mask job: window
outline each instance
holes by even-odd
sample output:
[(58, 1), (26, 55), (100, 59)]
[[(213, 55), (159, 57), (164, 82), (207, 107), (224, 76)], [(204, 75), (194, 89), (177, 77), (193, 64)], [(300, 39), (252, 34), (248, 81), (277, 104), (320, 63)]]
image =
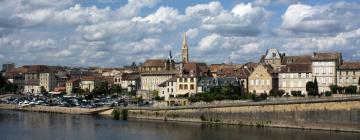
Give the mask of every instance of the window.
[(301, 78), (301, 73), (298, 73), (298, 78)]
[(183, 85), (181, 84), (179, 84), (179, 89), (182, 90), (183, 89)]
[(190, 78), (190, 82), (194, 82), (194, 78)]
[(267, 85), (270, 86), (270, 80), (267, 80)]
[(255, 85), (258, 85), (258, 79), (255, 80)]
[(254, 85), (254, 81), (252, 80), (250, 80), (250, 85)]
[(184, 78), (179, 78), (179, 82), (180, 82), (184, 81), (182, 79)]
[(348, 75), (348, 71), (346, 71), (346, 75)]
[(261, 85), (265, 85), (264, 82), (264, 80), (261, 80)]
[(190, 86), (190, 90), (194, 90), (194, 85), (192, 83)]
[(185, 84), (184, 87), (185, 91), (186, 90), (188, 89), (188, 85)]
[(353, 75), (355, 75), (355, 71), (353, 71)]
[(184, 82), (187, 82), (187, 78), (184, 78)]

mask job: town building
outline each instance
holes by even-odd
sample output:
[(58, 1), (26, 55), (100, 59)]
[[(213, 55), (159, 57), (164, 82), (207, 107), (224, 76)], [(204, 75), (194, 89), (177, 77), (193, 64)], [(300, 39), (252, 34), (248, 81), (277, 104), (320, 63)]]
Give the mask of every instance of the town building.
[(172, 57), (171, 52), (170, 50), (168, 59), (149, 59), (144, 62), (140, 67), (140, 71), (143, 72), (160, 71), (164, 71), (175, 70), (175, 62)]
[(320, 92), (330, 91), (329, 85), (334, 85), (337, 83), (337, 79), (336, 70), (342, 63), (342, 54), (340, 53), (314, 53), (312, 57), (312, 73), (313, 77), (317, 79), (319, 89), (319, 93)]
[(7, 72), (13, 69), (15, 69), (15, 63), (6, 63), (2, 64), (2, 70), (3, 72)]
[(279, 89), (284, 90), (285, 92), (290, 94), (290, 93), (294, 91), (298, 92), (299, 91), (304, 95), (306, 95), (307, 94), (306, 87), (307, 82), (312, 81), (313, 81), (312, 73), (311, 64), (289, 64), (282, 68), (282, 69), (279, 73)]
[(177, 76), (175, 76), (170, 79), (158, 85), (159, 87), (159, 95), (160, 97), (164, 97), (164, 100), (167, 101), (168, 101), (170, 97), (175, 97), (177, 92)]
[(312, 64), (311, 66), (312, 61), (312, 57), (309, 55), (301, 55), (299, 56), (284, 56), (283, 59), (283, 63), (282, 61), (283, 66), (280, 71), (279, 74), (279, 89), (284, 90), (285, 92), (290, 94), (293, 91), (299, 92), (300, 91), (303, 95), (307, 95), (306, 88), (306, 83), (310, 81), (313, 81), (312, 72)]
[(75, 78), (68, 80), (66, 83), (66, 93), (69, 95), (73, 94), (75, 91), (74, 92), (75, 88), (79, 88), (80, 86), (80, 79), (76, 78)]
[(116, 85), (120, 85), (122, 89), (126, 89), (127, 92), (132, 92), (137, 90), (140, 89), (140, 85), (141, 83), (140, 78), (140, 74), (138, 73), (120, 73), (122, 74), (115, 75), (113, 79), (114, 84)]
[(249, 81), (248, 89), (249, 91), (250, 92), (258, 94), (264, 93), (269, 94), (270, 90), (274, 89), (278, 89), (278, 79), (277, 74), (274, 70), (271, 65), (265, 64), (258, 64), (257, 66), (251, 74), (248, 79)]
[(355, 86), (359, 87), (356, 89), (359, 89), (360, 79), (360, 62), (343, 62), (341, 66), (339, 68), (338, 67), (336, 72), (337, 74), (337, 85), (341, 87), (351, 86)]
[(140, 74), (141, 84), (141, 90), (152, 91), (157, 90), (158, 92), (158, 85), (168, 80), (177, 74), (177, 71), (173, 71), (175, 70), (171, 71), (159, 71), (145, 72)]
[(86, 76), (88, 77), (83, 77), (80, 79), (80, 83), (79, 84), (80, 88), (84, 90), (87, 94), (88, 93), (92, 92), (96, 85), (97, 86), (100, 82), (101, 81), (94, 76)]
[(260, 63), (263, 63), (271, 65), (271, 66), (275, 72), (280, 70), (282, 66), (282, 60), (285, 55), (286, 54), (281, 54), (277, 49), (271, 48), (273, 49), (267, 49), (266, 53), (264, 53), (266, 54), (261, 56)]

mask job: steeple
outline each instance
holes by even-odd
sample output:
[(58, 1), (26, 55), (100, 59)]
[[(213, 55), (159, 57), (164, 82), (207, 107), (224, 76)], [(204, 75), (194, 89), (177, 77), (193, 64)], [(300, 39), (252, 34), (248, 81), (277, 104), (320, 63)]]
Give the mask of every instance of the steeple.
[(168, 58), (170, 61), (173, 60), (171, 52), (171, 49), (169, 52), (169, 58)]
[(183, 36), (182, 47), (182, 62), (184, 63), (188, 63), (189, 56), (188, 51), (188, 46), (186, 37), (186, 33), (185, 32)]

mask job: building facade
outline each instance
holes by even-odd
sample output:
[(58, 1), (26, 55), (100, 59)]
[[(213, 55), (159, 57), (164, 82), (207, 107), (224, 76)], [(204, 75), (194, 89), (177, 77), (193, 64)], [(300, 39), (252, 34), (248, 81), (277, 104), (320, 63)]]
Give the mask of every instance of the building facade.
[(285, 92), (290, 94), (293, 91), (299, 91), (304, 95), (308, 94), (307, 93), (306, 88), (306, 83), (310, 81), (313, 81), (311, 66), (311, 64), (289, 64), (282, 68), (282, 69), (279, 73), (279, 88), (280, 90), (284, 90)]
[(167, 80), (171, 79), (175, 75), (177, 71), (153, 71), (155, 72), (150, 72), (142, 73), (140, 74), (141, 84), (141, 90), (145, 90), (150, 91), (157, 90), (158, 92), (159, 88), (158, 85), (166, 81)]
[(329, 86), (331, 85), (335, 85), (337, 82), (337, 78), (336, 69), (341, 65), (342, 61), (342, 57), (341, 53), (314, 53), (312, 59), (312, 71), (313, 77), (317, 79), (319, 90), (319, 92), (331, 91), (330, 90)]
[(359, 89), (360, 79), (360, 62), (343, 62), (341, 66), (337, 69), (336, 74), (337, 72), (337, 85), (342, 87), (351, 86), (355, 86), (359, 87), (356, 89)]
[(274, 71), (270, 65), (264, 64), (259, 64), (254, 70), (251, 74), (248, 79), (249, 80), (249, 84), (248, 88), (249, 92), (255, 93), (258, 94), (264, 93), (269, 94), (270, 90), (273, 89), (278, 89), (278, 82), (277, 75)]

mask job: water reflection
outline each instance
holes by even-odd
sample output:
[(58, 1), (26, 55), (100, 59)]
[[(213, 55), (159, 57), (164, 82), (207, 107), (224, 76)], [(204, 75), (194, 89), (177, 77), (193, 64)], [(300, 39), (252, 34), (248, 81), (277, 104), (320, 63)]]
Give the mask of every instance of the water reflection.
[(327, 131), (322, 131), (290, 129), (268, 128), (261, 128), (232, 125), (210, 125), (194, 123), (151, 121), (136, 120), (124, 121), (117, 121), (107, 118), (96, 116), (79, 115), (59, 114), (44, 113), (24, 112), (10, 111), (0, 110), (0, 133), (1, 139), (73, 139), (79, 140), (106, 139), (119, 139), (130, 140), (134, 139), (155, 140), (196, 140), (200, 139), (215, 140), (233, 139), (242, 140), (294, 140), (320, 140), (318, 139), (335, 140), (341, 139), (348, 140), (360, 140), (360, 133), (339, 133)]

